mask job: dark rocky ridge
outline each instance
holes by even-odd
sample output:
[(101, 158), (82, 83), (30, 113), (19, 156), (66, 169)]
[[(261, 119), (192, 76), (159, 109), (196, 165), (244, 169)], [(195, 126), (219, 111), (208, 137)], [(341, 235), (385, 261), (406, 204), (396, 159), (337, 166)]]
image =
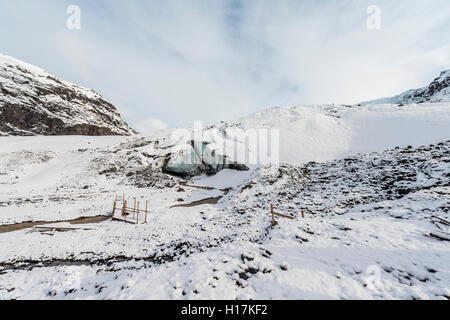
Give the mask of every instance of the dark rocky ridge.
[(60, 80), (46, 71), (12, 58), (0, 54), (0, 135), (90, 135), (94, 136), (109, 135), (130, 135), (136, 133), (121, 118), (115, 107), (94, 91)]
[(441, 72), (440, 76), (431, 82), (429, 86), (423, 88), (410, 90), (396, 96), (388, 98), (384, 98), (366, 102), (361, 103), (363, 104), (381, 104), (385, 103), (394, 104), (402, 104), (421, 103), (430, 102), (434, 103), (443, 102), (450, 102), (450, 69), (445, 71)]

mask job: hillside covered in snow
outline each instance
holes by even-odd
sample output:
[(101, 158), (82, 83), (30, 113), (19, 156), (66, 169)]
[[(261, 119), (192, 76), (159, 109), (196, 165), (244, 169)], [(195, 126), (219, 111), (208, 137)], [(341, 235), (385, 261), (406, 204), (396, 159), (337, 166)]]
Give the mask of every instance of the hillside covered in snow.
[(433, 81), (428, 86), (419, 89), (415, 89), (409, 90), (399, 95), (392, 97), (379, 99), (361, 103), (364, 104), (400, 104), (423, 103), (450, 102), (450, 70), (446, 70), (441, 72), (440, 76)]
[(135, 133), (122, 119), (114, 106), (92, 90), (81, 87), (59, 79), (53, 75), (39, 68), (10, 57), (0, 54), (0, 135), (94, 135), (129, 135)]

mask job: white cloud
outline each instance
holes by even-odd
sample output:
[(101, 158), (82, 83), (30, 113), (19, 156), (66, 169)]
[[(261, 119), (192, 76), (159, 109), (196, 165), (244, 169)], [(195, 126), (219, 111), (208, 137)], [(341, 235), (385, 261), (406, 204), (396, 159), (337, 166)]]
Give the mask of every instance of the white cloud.
[(157, 130), (161, 130), (166, 129), (169, 127), (166, 123), (159, 119), (153, 118), (146, 118), (148, 119), (143, 119), (136, 122), (132, 126), (134, 129), (141, 133), (145, 133)]

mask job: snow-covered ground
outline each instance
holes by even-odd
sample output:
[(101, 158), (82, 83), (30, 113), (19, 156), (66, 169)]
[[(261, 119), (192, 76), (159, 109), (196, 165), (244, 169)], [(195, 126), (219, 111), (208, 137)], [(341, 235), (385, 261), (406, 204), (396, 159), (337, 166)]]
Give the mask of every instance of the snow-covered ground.
[[(156, 132), (149, 136), (121, 137), (0, 137), (0, 298), (88, 299), (349, 299), (450, 299), (450, 236), (448, 211), (450, 206), (450, 104), (352, 106), (304, 106), (272, 109), (236, 121), (218, 125), (205, 131), (210, 146), (221, 145), (229, 128), (256, 129), (265, 128), (280, 129), (280, 166), (250, 166), (248, 171), (222, 170), (214, 176), (197, 176), (188, 181), (161, 173), (161, 164), (169, 153), (175, 167), (179, 158), (172, 156), (176, 150), (184, 150), (190, 139), (180, 140), (174, 145), (171, 130)], [(95, 223), (80, 224), (73, 219), (110, 215), (116, 194), (121, 199), (123, 193), (131, 204), (135, 197), (142, 205), (149, 199), (148, 224), (134, 225), (108, 219)], [(40, 227), (76, 228), (61, 232), (33, 232), (27, 222), (41, 222)], [(293, 216), (295, 220), (279, 218), (276, 226), (271, 225), (270, 204), (274, 204), (276, 211)], [(221, 134), (210, 136), (207, 132), (218, 128)], [(201, 199), (215, 200), (195, 205)]]

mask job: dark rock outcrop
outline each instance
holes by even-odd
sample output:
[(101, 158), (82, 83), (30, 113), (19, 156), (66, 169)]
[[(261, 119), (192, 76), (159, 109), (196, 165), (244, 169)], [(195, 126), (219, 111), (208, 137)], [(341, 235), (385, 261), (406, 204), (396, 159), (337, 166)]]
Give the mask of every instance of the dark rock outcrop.
[(423, 88), (410, 90), (399, 95), (393, 97), (380, 99), (361, 103), (362, 104), (401, 104), (422, 103), (429, 102), (433, 103), (444, 102), (450, 102), (450, 69), (445, 71), (441, 72), (440, 76), (431, 82), (429, 86)]

